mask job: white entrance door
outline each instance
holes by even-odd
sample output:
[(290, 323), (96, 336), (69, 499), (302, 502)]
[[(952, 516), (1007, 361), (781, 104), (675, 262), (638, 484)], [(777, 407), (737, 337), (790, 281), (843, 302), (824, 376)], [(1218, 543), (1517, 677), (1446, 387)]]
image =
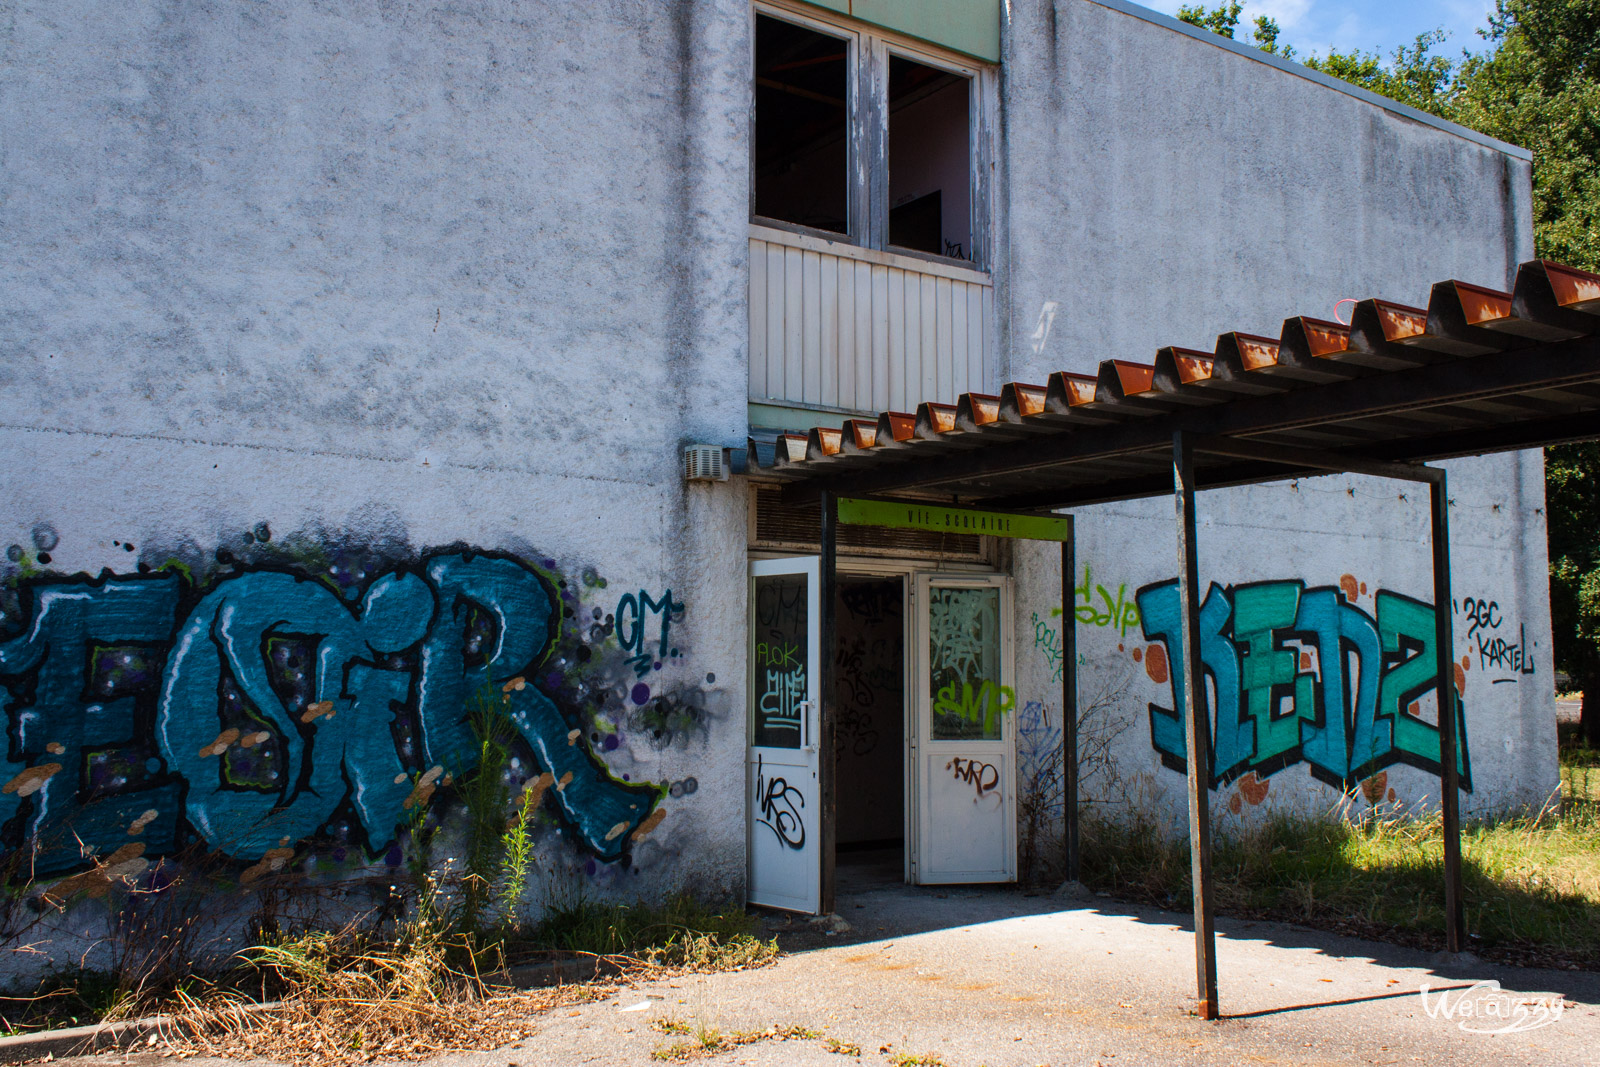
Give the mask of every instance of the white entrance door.
[(750, 903), (807, 913), (817, 913), (821, 898), (821, 842), (817, 704), (821, 667), (819, 558), (814, 556), (752, 562), (750, 566), (749, 735), (747, 783), (748, 866), (747, 898)]
[(913, 663), (916, 726), (913, 741), (917, 830), (913, 880), (923, 884), (1012, 881), (1016, 877), (1015, 843), (1016, 831), (1014, 745), (1016, 709), (1011, 666), (1009, 582), (1005, 578), (920, 574), (916, 582)]

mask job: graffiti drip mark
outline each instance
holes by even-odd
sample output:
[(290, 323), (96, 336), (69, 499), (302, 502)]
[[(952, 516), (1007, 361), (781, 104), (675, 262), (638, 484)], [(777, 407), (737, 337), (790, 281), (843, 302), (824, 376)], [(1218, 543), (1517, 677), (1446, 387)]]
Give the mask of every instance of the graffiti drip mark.
[(970, 758), (956, 757), (947, 762), (946, 770), (952, 771), (954, 779), (972, 785), (975, 791), (975, 800), (980, 799), (994, 791), (999, 786), (999, 772), (993, 765)]
[(799, 851), (805, 847), (805, 833), (801, 811), (805, 805), (805, 799), (800, 790), (790, 787), (785, 778), (777, 776), (769, 778), (765, 777), (763, 757), (758, 756), (758, 773), (756, 783), (757, 804), (760, 815), (758, 822), (770, 829), (782, 845)]

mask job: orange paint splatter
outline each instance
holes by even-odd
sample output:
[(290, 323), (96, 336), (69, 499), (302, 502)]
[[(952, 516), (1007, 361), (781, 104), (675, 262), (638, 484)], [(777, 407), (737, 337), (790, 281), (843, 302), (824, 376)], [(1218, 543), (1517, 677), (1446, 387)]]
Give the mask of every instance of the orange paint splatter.
[(1455, 665), (1454, 674), (1455, 687), (1458, 693), (1464, 693), (1465, 679), (1465, 673), (1460, 665)]
[(1397, 794), (1394, 789), (1390, 788), (1387, 792), (1387, 800), (1391, 803), (1395, 803)]
[(1165, 684), (1169, 679), (1168, 662), (1164, 646), (1158, 645), (1151, 645), (1146, 649), (1145, 662), (1146, 672), (1150, 679), (1158, 684)]
[(1308, 652), (1302, 652), (1300, 656), (1300, 670), (1305, 671), (1310, 670), (1311, 666), (1311, 658)]
[(141, 842), (124, 844), (103, 861), (96, 859), (94, 868), (56, 883), (44, 892), (43, 897), (58, 906), (79, 892), (95, 898), (106, 897), (114, 878), (139, 876), (150, 864), (142, 858), (146, 845)]
[(279, 848), (266, 851), (258, 863), (242, 872), (240, 879), (241, 884), (248, 884), (263, 876), (281, 871), (294, 856), (294, 850), (290, 848)]
[(1464, 670), (1470, 670), (1470, 656), (1464, 655), (1461, 660), (1461, 668)]
[(1362, 595), (1366, 595), (1367, 591), (1367, 584), (1364, 582), (1360, 583), (1359, 590)]
[(1414, 702), (1407, 707), (1407, 714), (1416, 717), (1420, 717), (1420, 703)]
[(664, 809), (658, 808), (645, 818), (631, 836), (631, 840), (641, 840), (655, 829), (667, 817)]
[(1240, 813), (1242, 809), (1241, 797), (1237, 791), (1231, 795), (1228, 806), (1230, 811), (1236, 815)]
[(1131, 654), (1133, 661), (1137, 663), (1142, 661), (1143, 655), (1143, 651), (1139, 648), (1135, 648)]
[(1354, 602), (1359, 595), (1360, 585), (1352, 574), (1347, 573), (1340, 576), (1339, 583), (1342, 594), (1347, 602)]
[(1381, 771), (1361, 782), (1361, 792), (1370, 804), (1375, 804), (1383, 799), (1387, 785), (1387, 773)]
[(7, 794), (15, 793), (20, 797), (26, 797), (41, 789), (50, 778), (63, 769), (63, 764), (51, 762), (26, 768), (6, 783), (0, 791)]
[(1240, 792), (1246, 801), (1253, 806), (1257, 806), (1264, 801), (1268, 793), (1270, 785), (1269, 781), (1258, 777), (1255, 771), (1250, 771), (1240, 778), (1238, 783)]
[(308, 704), (300, 717), (302, 723), (309, 723), (321, 716), (325, 716), (330, 719), (334, 716), (334, 706), (332, 701), (319, 701)]

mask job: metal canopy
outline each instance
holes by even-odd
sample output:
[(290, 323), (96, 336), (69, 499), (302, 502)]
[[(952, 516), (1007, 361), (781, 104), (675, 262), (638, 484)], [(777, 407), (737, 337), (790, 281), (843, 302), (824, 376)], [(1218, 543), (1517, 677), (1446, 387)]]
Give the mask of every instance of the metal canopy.
[(823, 489), (842, 495), (927, 500), (1011, 511), (1037, 511), (1163, 494), (1172, 488), (1170, 446), (1176, 432), (1234, 439), (1244, 445), (1233, 454), (1210, 451), (1196, 456), (1196, 489), (1316, 474), (1327, 468), (1276, 462), (1297, 447), (1340, 458), (1351, 469), (1364, 460), (1422, 461), (1530, 447), (1600, 436), (1600, 276), (1540, 260), (1521, 265), (1512, 294), (1453, 281), (1435, 284), (1426, 310), (1377, 299), (1357, 303), (1349, 325), (1303, 317), (1286, 320), (1278, 340), (1234, 332), (1219, 336), (1214, 353), (1163, 347), (1152, 364), (1106, 359), (1095, 376), (1058, 371), (1044, 385), (1008, 383), (998, 396), (964, 393), (956, 404), (922, 403), (914, 414), (893, 412), (778, 437), (773, 447), (751, 446), (752, 474), (793, 483), (787, 494), (807, 500)]
[[(1429, 483), (1435, 614), (1435, 694), (1439, 719), (1447, 947), (1460, 952), (1466, 939), (1460, 857), (1455, 693), (1450, 602), (1447, 475), (1420, 462), (1600, 437), (1600, 276), (1536, 260), (1520, 266), (1512, 294), (1449, 280), (1433, 285), (1427, 310), (1371, 298), (1356, 305), (1349, 325), (1304, 317), (1286, 320), (1279, 340), (1233, 332), (1219, 337), (1214, 353), (1164, 347), (1151, 365), (1106, 359), (1095, 376), (1057, 371), (1045, 385), (1007, 384), (999, 396), (965, 393), (956, 404), (922, 403), (915, 414), (891, 412), (778, 438), (765, 464), (751, 441), (751, 471), (791, 483), (785, 495), (821, 501), (824, 639), (831, 637), (837, 496), (931, 501), (1021, 512), (1042, 511), (1174, 492), (1187, 718), (1185, 723), (1199, 1015), (1219, 1017), (1211, 893), (1209, 795), (1210, 719), (1193, 713), (1206, 704), (1199, 645), (1198, 549), (1194, 518), (1195, 491), (1339, 471)], [(1074, 728), (1064, 730), (1065, 848), (1069, 877), (1077, 876), (1077, 758)], [(1073, 626), (1064, 626), (1063, 724), (1075, 723), (1076, 688)], [(1075, 567), (1071, 534), (1062, 544), (1063, 605), (1070, 605)], [(834, 706), (824, 660), (823, 746), (829, 752)], [(833, 822), (832, 767), (823, 761), (824, 827)], [(824, 840), (824, 910), (832, 908), (832, 847)]]

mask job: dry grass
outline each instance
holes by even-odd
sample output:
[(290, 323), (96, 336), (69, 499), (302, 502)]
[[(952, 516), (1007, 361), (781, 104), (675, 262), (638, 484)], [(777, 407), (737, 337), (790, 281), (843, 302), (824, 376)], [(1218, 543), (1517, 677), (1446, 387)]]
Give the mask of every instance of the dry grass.
[(781, 1026), (775, 1025), (762, 1030), (724, 1032), (715, 1027), (688, 1024), (674, 1019), (664, 1018), (653, 1021), (652, 1027), (662, 1033), (685, 1036), (686, 1039), (659, 1046), (652, 1052), (652, 1058), (659, 1061), (682, 1062), (711, 1056), (740, 1047), (766, 1041), (809, 1040), (822, 1038), (822, 1033), (796, 1025)]
[[(356, 1063), (380, 1059), (417, 1060), (452, 1051), (479, 1050), (512, 1044), (534, 1033), (534, 1017), (557, 1007), (604, 998), (615, 990), (601, 985), (579, 985), (529, 991), (494, 985), (471, 968), (472, 953), (425, 931), (401, 945), (371, 945), (352, 934), (315, 933), (252, 951), (250, 959), (282, 994), (276, 1002), (258, 1006), (231, 996), (181, 997), (167, 1049), (180, 1058), (201, 1054), (233, 1058), (267, 1058), (287, 1064)], [(470, 961), (465, 968), (452, 964), (452, 958)]]

